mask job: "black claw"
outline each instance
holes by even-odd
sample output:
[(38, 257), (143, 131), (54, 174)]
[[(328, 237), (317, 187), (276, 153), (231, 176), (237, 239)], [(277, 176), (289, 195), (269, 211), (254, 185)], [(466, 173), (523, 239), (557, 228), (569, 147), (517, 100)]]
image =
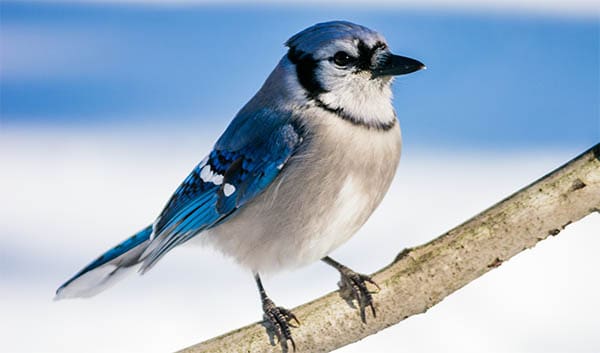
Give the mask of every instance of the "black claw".
[(365, 309), (369, 306), (374, 317), (376, 317), (376, 312), (371, 294), (377, 292), (372, 292), (368, 289), (366, 284), (367, 282), (375, 286), (380, 291), (380, 287), (372, 279), (372, 278), (366, 275), (357, 273), (345, 267), (340, 269), (341, 278), (340, 287), (342, 290), (347, 289), (351, 297), (351, 300), (355, 300), (358, 302), (361, 320), (366, 323), (366, 318)]
[[(287, 323), (288, 323), (289, 325), (292, 320), (296, 322), (297, 325), (299, 325), (301, 324), (299, 320), (297, 318), (290, 310), (280, 307), (279, 308), (279, 309), (282, 313), (284, 316)], [(299, 327), (297, 326), (296, 326), (290, 325), (293, 327)]]
[(265, 321), (272, 327), (274, 333), (273, 340), (274, 342), (276, 337), (284, 352), (288, 352), (288, 341), (290, 341), (294, 352), (296, 351), (296, 345), (291, 333), (290, 327), (297, 327), (290, 324), (293, 319), (300, 326), (300, 322), (292, 312), (284, 308), (276, 306), (268, 297), (265, 291), (258, 273), (255, 273), (255, 280), (261, 297)]
[(296, 351), (296, 345), (291, 333), (290, 327), (297, 327), (290, 324), (293, 319), (299, 326), (300, 323), (296, 316), (290, 311), (284, 308), (275, 306), (275, 304), (268, 298), (263, 301), (263, 310), (265, 315), (265, 319), (272, 327), (279, 343), (284, 347), (284, 351), (287, 351), (287, 341), (290, 341), (293, 351)]

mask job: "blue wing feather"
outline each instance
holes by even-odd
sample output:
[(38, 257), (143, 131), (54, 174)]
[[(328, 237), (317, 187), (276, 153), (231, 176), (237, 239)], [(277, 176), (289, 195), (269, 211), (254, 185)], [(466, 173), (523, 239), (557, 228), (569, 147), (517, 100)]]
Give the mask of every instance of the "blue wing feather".
[(293, 124), (289, 115), (278, 114), (270, 110), (263, 110), (253, 114), (239, 114), (217, 142), (213, 150), (205, 160), (197, 165), (176, 191), (157, 220), (154, 225), (152, 242), (146, 251), (141, 271), (145, 272), (150, 268), (167, 252), (176, 246), (192, 238), (200, 232), (223, 222), (238, 209), (262, 192), (276, 177), (302, 140), (300, 129)]
[[(148, 226), (119, 244), (107, 251), (85, 267), (57, 289), (57, 297), (61, 291), (83, 275), (112, 261), (127, 253), (147, 241), (148, 241), (152, 232), (152, 226)], [(121, 266), (126, 267), (134, 265), (137, 259), (130, 259), (130, 263), (120, 263)]]

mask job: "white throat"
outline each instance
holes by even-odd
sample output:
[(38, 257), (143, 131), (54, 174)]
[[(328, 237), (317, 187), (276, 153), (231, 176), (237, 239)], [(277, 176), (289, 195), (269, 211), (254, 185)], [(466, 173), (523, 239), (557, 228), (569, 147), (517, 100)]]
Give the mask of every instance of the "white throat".
[(327, 91), (318, 95), (318, 104), (324, 105), (328, 110), (337, 111), (345, 118), (353, 122), (370, 127), (390, 127), (394, 125), (396, 121), (396, 115), (392, 103), (392, 93), (390, 85), (390, 78), (386, 81), (382, 80), (375, 80), (359, 75), (353, 75), (337, 81), (326, 83)]

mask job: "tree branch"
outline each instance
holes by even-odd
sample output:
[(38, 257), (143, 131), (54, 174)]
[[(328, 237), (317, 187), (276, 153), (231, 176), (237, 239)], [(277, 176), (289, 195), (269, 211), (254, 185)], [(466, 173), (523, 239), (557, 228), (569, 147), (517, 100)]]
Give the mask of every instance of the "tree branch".
[[(367, 316), (367, 324), (363, 324), (355, 308), (349, 306), (337, 290), (292, 310), (303, 323), (293, 333), (298, 352), (328, 352), (359, 340), (416, 314), (423, 313), (447, 296), (520, 252), (533, 246), (550, 235), (556, 235), (566, 226), (595, 211), (600, 212), (600, 143), (556, 170), (439, 237), (424, 245), (402, 251), (393, 262), (373, 275), (374, 279), (382, 288), (374, 297), (378, 314), (376, 318)], [(281, 352), (283, 347), (270, 340), (262, 323), (255, 323), (180, 351), (186, 353), (213, 352)]]

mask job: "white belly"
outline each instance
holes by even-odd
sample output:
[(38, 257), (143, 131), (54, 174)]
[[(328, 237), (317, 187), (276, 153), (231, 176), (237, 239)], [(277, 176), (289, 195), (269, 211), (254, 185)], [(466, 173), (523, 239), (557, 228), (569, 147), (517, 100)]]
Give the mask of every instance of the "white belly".
[(238, 211), (222, 224), (197, 236), (196, 239), (205, 241), (243, 266), (260, 273), (270, 272), (307, 265), (322, 258), (346, 241), (363, 225), (382, 199), (391, 182), (399, 160), (400, 150), (400, 135), (398, 126), (385, 132), (358, 128), (338, 119), (328, 126), (321, 126), (320, 132), (307, 142), (307, 148), (291, 159), (276, 180), (261, 194)]
[(310, 262), (320, 259), (338, 247), (345, 242), (361, 227), (372, 212), (371, 205), (371, 201), (368, 194), (363, 191), (353, 175), (349, 174), (343, 182), (340, 190), (328, 214), (321, 218), (318, 236), (309, 237), (311, 242), (307, 248), (314, 254), (304, 254)]

